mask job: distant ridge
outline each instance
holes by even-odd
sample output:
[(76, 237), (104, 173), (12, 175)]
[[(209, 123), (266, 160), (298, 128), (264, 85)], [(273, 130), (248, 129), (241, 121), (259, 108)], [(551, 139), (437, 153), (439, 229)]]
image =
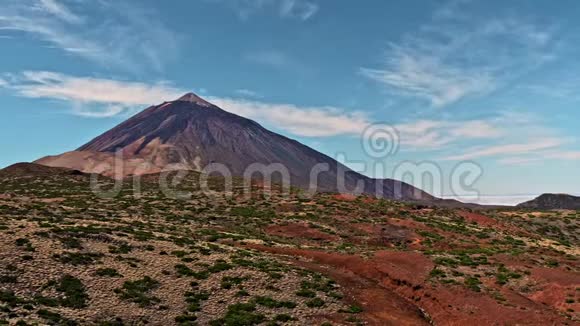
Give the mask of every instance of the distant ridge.
[(561, 209), (580, 210), (580, 197), (575, 196), (566, 194), (542, 194), (542, 195), (530, 201), (525, 202), (516, 206), (522, 208), (528, 208), (545, 210), (554, 209)]
[(33, 163), (17, 163), (0, 170), (0, 177), (23, 177), (21, 176), (30, 177), (42, 176), (63, 175), (81, 175), (85, 174), (77, 170), (59, 167), (51, 167)]

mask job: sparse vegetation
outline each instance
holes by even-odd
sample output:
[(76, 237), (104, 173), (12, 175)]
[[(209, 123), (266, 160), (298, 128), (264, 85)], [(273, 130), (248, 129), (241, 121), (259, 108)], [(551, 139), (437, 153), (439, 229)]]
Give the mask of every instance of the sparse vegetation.
[(116, 269), (112, 268), (99, 268), (101, 269), (96, 269), (98, 270), (94, 273), (98, 276), (105, 277), (122, 277), (122, 276)]
[(116, 289), (115, 292), (119, 294), (122, 299), (129, 300), (142, 306), (147, 306), (155, 303), (159, 303), (161, 300), (149, 293), (159, 287), (159, 282), (153, 279), (148, 276), (146, 276), (140, 280), (132, 281), (126, 281), (121, 289)]
[[(16, 254), (3, 257), (0, 266), (0, 319), (14, 324), (95, 325), (169, 324), (188, 325), (299, 325), (333, 323), (364, 324), (368, 307), (381, 304), (379, 295), (371, 300), (360, 290), (369, 285), (375, 291), (386, 290), (390, 300), (403, 300), (402, 307), (413, 303), (422, 308), (424, 300), (439, 300), (466, 320), (481, 313), (465, 307), (459, 296), (490, 297), (499, 308), (518, 309), (532, 314), (537, 304), (515, 303), (502, 291), (511, 291), (534, 301), (549, 284), (540, 274), (567, 280), (577, 274), (578, 227), (580, 220), (577, 213), (529, 213), (506, 211), (469, 212), (382, 200), (364, 197), (345, 200), (334, 194), (318, 194), (312, 198), (282, 197), (275, 192), (268, 198), (256, 194), (250, 198), (239, 196), (209, 199), (194, 189), (195, 182), (188, 181), (192, 196), (190, 201), (168, 200), (147, 178), (142, 182), (143, 196), (134, 199), (126, 184), (119, 196), (111, 201), (97, 198), (88, 189), (88, 180), (81, 177), (20, 180), (9, 179), (0, 186), (10, 197), (0, 197), (0, 229), (3, 245)], [(561, 289), (568, 294), (553, 301), (544, 299), (542, 315), (575, 321), (578, 289), (568, 286)], [(122, 307), (118, 317), (95, 316), (91, 305), (106, 300)], [(339, 285), (329, 277), (336, 270), (348, 273)], [(503, 224), (484, 225), (478, 219)], [(455, 295), (438, 295), (450, 289)], [(320, 273), (307, 270), (315, 265)]]

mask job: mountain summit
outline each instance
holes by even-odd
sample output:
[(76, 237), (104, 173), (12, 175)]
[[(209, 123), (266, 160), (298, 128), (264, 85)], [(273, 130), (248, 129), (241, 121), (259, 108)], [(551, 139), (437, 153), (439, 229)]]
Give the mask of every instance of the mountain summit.
[(178, 99), (176, 100), (179, 101), (188, 102), (204, 106), (212, 106), (212, 104), (208, 102), (191, 91), (190, 93), (187, 93)]
[(176, 100), (148, 108), (82, 146), (75, 151), (39, 159), (36, 163), (56, 167), (65, 167), (89, 173), (99, 173), (113, 177), (115, 157), (122, 156), (123, 164), (122, 176), (158, 173), (170, 166), (174, 169), (180, 169), (201, 171), (210, 164), (217, 163), (225, 165), (234, 176), (243, 176), (246, 169), (255, 163), (266, 165), (280, 163), (288, 170), (292, 186), (307, 188), (311, 183), (311, 171), (318, 163), (327, 163), (328, 171), (320, 173), (315, 181), (319, 191), (337, 191), (342, 181), (347, 189), (355, 189), (357, 184), (362, 184), (366, 193), (374, 193), (378, 182), (383, 182), (379, 186), (384, 197), (404, 199), (433, 199), (430, 195), (407, 184), (393, 180), (374, 180), (355, 172), (328, 156), (318, 152), (296, 141), (270, 131), (253, 121), (223, 110), (192, 93), (188, 93)]

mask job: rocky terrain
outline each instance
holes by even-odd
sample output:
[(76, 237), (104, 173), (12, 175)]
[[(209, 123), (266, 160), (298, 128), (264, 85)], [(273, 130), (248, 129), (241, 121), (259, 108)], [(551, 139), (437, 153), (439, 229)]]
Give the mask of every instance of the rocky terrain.
[(433, 207), (370, 197), (323, 193), (308, 198), (300, 189), (286, 194), (276, 187), (267, 191), (258, 180), (246, 189), (238, 178), (230, 188), (219, 178), (210, 178), (210, 191), (200, 191), (198, 173), (169, 177), (171, 190), (159, 186), (159, 175), (151, 174), (136, 180), (126, 179), (116, 193), (103, 193), (114, 188), (115, 180), (99, 177), (100, 192), (92, 192), (89, 175), (74, 171), (22, 164), (0, 172), (0, 324), (21, 325), (409, 325), (576, 325), (580, 318), (579, 230), (580, 211), (539, 211), (524, 208), (483, 210)]

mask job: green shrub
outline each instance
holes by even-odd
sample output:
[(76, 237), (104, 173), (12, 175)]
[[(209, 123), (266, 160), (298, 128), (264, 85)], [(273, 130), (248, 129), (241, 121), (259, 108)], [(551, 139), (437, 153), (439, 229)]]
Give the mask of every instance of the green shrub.
[(478, 278), (474, 277), (468, 277), (466, 278), (465, 279), (464, 284), (470, 289), (477, 292), (480, 292), (481, 290), (480, 288), (481, 282)]
[(59, 238), (64, 248), (71, 249), (80, 249), (82, 248), (82, 244), (80, 240), (75, 238), (69, 237), (65, 237), (67, 238)]
[(236, 295), (238, 297), (245, 297), (249, 296), (249, 293), (245, 290), (241, 290), (237, 292)]
[(0, 289), (0, 302), (3, 302), (8, 304), (11, 306), (18, 305), (16, 304), (21, 303), (21, 299), (18, 298), (13, 291)]
[(288, 322), (293, 320), (295, 319), (291, 316), (287, 314), (279, 314), (274, 317), (275, 322), (276, 321), (281, 322)]
[(98, 261), (104, 255), (100, 253), (86, 253), (66, 252), (61, 257), (57, 257), (62, 263), (74, 265), (76, 266), (81, 265), (89, 265), (94, 263)]
[(65, 307), (75, 308), (77, 309), (86, 307), (86, 301), (88, 300), (88, 296), (85, 290), (84, 286), (80, 280), (70, 275), (64, 275), (59, 281), (56, 290), (64, 294), (64, 298), (60, 299), (60, 304)]
[(313, 298), (316, 297), (316, 292), (315, 292), (311, 290), (306, 289), (302, 289), (298, 291), (295, 294), (298, 296), (309, 298)]
[(181, 315), (176, 317), (175, 316), (175, 321), (178, 325), (182, 326), (191, 325), (196, 325), (195, 320), (196, 322), (197, 318), (195, 315)]
[(361, 307), (357, 306), (351, 306), (347, 309), (341, 309), (339, 312), (345, 313), (356, 314), (363, 312), (363, 309)]
[(446, 275), (446, 273), (442, 270), (437, 268), (433, 268), (435, 269), (431, 270), (430, 275), (432, 277), (445, 277)]
[(306, 302), (306, 306), (310, 307), (311, 308), (317, 308), (321, 307), (325, 305), (325, 302), (321, 299), (317, 297), (313, 299)]
[(184, 295), (186, 296), (186, 300), (185, 301), (189, 304), (187, 310), (190, 312), (197, 312), (201, 310), (201, 302), (209, 299), (209, 293), (205, 292), (188, 292)]
[(122, 299), (126, 299), (138, 304), (143, 307), (151, 305), (151, 304), (160, 302), (160, 299), (153, 296), (149, 295), (149, 292), (159, 287), (160, 283), (146, 275), (143, 279), (134, 281), (126, 281), (121, 289), (116, 289), (115, 292), (119, 294)]
[(41, 309), (37, 311), (37, 315), (42, 318), (48, 321), (50, 325), (69, 326), (74, 326), (78, 325), (78, 323), (72, 320), (67, 319), (63, 317), (59, 314), (58, 313), (49, 311), (44, 309)]
[(112, 268), (99, 268), (95, 273), (95, 275), (103, 277), (122, 277), (122, 276), (116, 269)]
[(230, 289), (235, 285), (240, 285), (248, 278), (242, 277), (231, 277), (225, 276), (227, 277), (223, 277), (221, 281), (221, 287), (224, 289)]
[(15, 275), (0, 275), (0, 283), (17, 283), (17, 276)]
[(219, 260), (211, 266), (207, 268), (208, 272), (213, 273), (217, 273), (228, 270), (234, 267), (230, 264), (222, 260)]
[(117, 246), (109, 246), (109, 252), (113, 254), (126, 254), (132, 251), (133, 247), (127, 243), (123, 243)]
[(254, 303), (240, 303), (229, 306), (226, 314), (223, 318), (209, 322), (211, 326), (248, 326), (257, 325), (265, 321), (267, 319), (264, 315), (255, 313), (256, 307)]
[(183, 276), (195, 276), (195, 272), (192, 270), (187, 266), (183, 264), (179, 264), (174, 266), (176, 271), (178, 275)]

